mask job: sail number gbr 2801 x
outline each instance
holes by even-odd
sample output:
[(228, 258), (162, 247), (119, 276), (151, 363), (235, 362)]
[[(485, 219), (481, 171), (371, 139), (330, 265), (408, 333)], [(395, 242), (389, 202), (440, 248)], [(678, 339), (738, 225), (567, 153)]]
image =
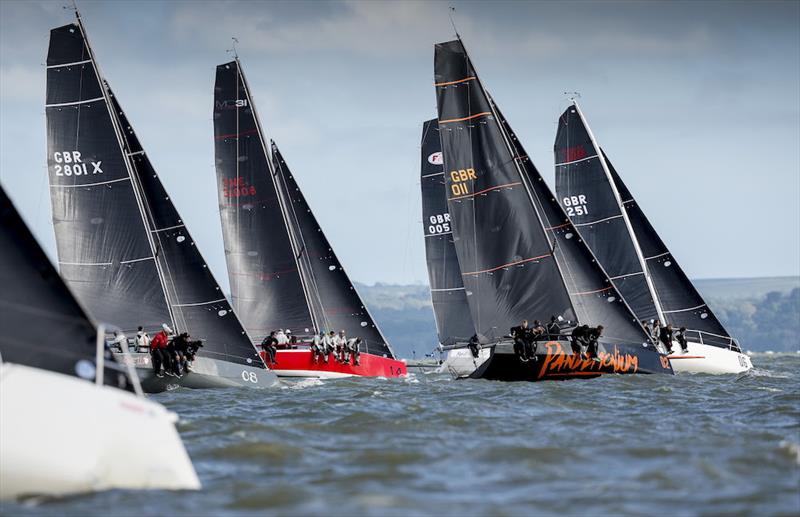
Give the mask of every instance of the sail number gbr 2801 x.
[(103, 161), (94, 161), (84, 162), (80, 151), (58, 151), (53, 153), (53, 159), (54, 163), (53, 168), (55, 175), (60, 177), (67, 176), (78, 176), (100, 174), (104, 173), (101, 167)]

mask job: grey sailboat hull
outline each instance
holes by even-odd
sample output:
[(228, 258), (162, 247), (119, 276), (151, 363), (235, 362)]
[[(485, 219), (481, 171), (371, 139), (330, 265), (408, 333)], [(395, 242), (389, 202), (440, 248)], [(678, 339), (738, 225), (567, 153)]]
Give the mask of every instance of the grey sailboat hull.
[(157, 393), (180, 387), (195, 389), (211, 389), (235, 387), (267, 388), (279, 384), (276, 374), (270, 370), (204, 357), (197, 357), (192, 366), (192, 371), (185, 374), (181, 378), (171, 376), (157, 377), (152, 368), (150, 353), (133, 353), (127, 358), (115, 353), (115, 357), (119, 362), (132, 361), (140, 378), (143, 390), (148, 393)]

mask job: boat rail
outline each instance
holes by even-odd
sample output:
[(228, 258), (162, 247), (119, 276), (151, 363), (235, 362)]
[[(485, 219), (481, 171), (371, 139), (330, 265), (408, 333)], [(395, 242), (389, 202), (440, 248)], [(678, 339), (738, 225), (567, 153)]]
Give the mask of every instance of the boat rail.
[[(687, 329), (686, 332), (690, 335), (696, 335), (700, 344), (722, 348), (726, 348), (733, 351), (741, 353), (742, 351), (738, 342), (732, 337), (694, 329)], [(706, 338), (704, 341), (704, 334)]]
[[(95, 383), (99, 386), (104, 386), (104, 378), (106, 358), (106, 331), (120, 330), (118, 328), (108, 324), (101, 323), (97, 325), (96, 338), (96, 353), (95, 360), (96, 366)], [(126, 339), (119, 344), (122, 350), (124, 360), (122, 365), (113, 361), (114, 369), (124, 368), (127, 372), (133, 386), (134, 391), (136, 395), (142, 397), (144, 396), (140, 381), (136, 372), (134, 364), (128, 346)]]

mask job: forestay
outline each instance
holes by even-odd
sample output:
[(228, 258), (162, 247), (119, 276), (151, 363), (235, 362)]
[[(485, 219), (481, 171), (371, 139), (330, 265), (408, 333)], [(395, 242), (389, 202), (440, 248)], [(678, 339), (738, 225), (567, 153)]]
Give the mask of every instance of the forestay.
[(437, 118), (424, 122), (421, 145), (421, 184), (423, 225), (427, 265), (433, 309), (440, 343), (444, 345), (467, 342), (475, 333), (457, 255), (447, 202), (447, 192)]

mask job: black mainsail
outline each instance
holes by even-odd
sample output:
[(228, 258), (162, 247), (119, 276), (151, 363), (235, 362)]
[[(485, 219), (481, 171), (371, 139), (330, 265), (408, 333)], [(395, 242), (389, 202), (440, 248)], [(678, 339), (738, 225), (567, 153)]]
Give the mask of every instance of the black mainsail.
[(522, 319), (547, 319), (552, 315), (589, 324), (605, 326), (604, 340), (640, 346), (650, 339), (566, 216), (481, 83), (461, 41), (456, 40), (436, 45), (435, 68), (440, 131), (448, 191), (448, 204), (456, 237), (455, 244), (466, 288), (474, 294), (468, 298), (474, 322), (479, 332), (496, 340)]
[(437, 118), (424, 122), (421, 143), (421, 184), (423, 225), (426, 256), (432, 302), (439, 340), (442, 345), (448, 345), (467, 342), (475, 333), (475, 328), (471, 318), (469, 306), (454, 243), (454, 236), (451, 226), (450, 215), (447, 205), (447, 193), (444, 167)]
[(272, 330), (283, 328), (298, 330), (310, 329), (315, 326), (309, 309), (308, 298), (304, 290), (274, 179), (269, 151), (261, 137), (255, 110), (239, 61), (234, 61), (217, 66), (216, 71), (214, 107), (215, 150), (219, 205), (228, 271), (234, 307), (254, 340), (260, 340)]
[(256, 340), (277, 328), (289, 328), (297, 335), (323, 330), (345, 330), (349, 336), (360, 336), (368, 353), (394, 358), (393, 353), (337, 258), (277, 147), (272, 141), (268, 149), (240, 62), (236, 60), (217, 66), (214, 113), (216, 161), (222, 228), (226, 246), (226, 256), (235, 307), (241, 307), (246, 326)]
[(107, 102), (105, 90), (80, 25), (70, 24), (51, 31), (47, 63), (46, 115), (47, 121), (49, 182), (60, 272), (78, 298), (98, 321), (111, 322), (128, 331), (142, 324), (152, 331), (171, 319), (146, 228), (141, 223), (139, 199), (128, 169), (128, 159), (120, 145), (117, 125)]
[(710, 309), (663, 242), (596, 141), (577, 103), (573, 102), (561, 115), (555, 143), (556, 177), (556, 188), (559, 199), (575, 225), (579, 226), (588, 244), (604, 267), (614, 269), (609, 271), (612, 280), (641, 320), (659, 320), (677, 327), (684, 326), (691, 331), (688, 335), (705, 344), (726, 347), (737, 345)]
[[(0, 185), (0, 286), (0, 329), (0, 354), (2, 361), (29, 366), (94, 381), (96, 370), (97, 330), (32, 235), (3, 189)], [(131, 380), (109, 356), (105, 361), (103, 381), (107, 385), (129, 390), (133, 387)]]
[(153, 331), (168, 322), (175, 331), (188, 332), (196, 339), (205, 340), (201, 355), (234, 363), (263, 368), (264, 364), (196, 247), (115, 97), (100, 74), (78, 17), (78, 23), (51, 30), (47, 88), (48, 153), (54, 221), (60, 266), (67, 281), (93, 316), (103, 321), (113, 322), (124, 330), (133, 331), (139, 325)]

